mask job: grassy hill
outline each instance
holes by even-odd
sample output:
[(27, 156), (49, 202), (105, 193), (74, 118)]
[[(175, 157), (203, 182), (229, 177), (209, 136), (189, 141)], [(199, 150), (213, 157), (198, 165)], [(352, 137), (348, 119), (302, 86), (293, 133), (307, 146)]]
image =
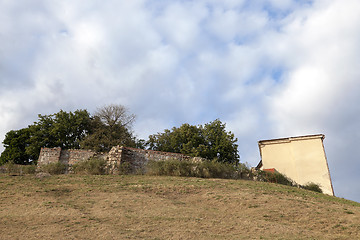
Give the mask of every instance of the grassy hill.
[(175, 177), (133, 176), (94, 176), (62, 175), (47, 177), (40, 179), (33, 175), (23, 176), (10, 176), (4, 174), (0, 176), (0, 239), (360, 239), (360, 204), (358, 203), (309, 191), (276, 184), (241, 180), (207, 179)]

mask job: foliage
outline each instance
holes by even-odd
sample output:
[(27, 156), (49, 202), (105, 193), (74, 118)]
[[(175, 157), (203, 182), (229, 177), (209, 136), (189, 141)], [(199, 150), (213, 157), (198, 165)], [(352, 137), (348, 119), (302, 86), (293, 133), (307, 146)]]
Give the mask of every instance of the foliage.
[(118, 145), (122, 145), (132, 147), (136, 147), (137, 143), (131, 132), (131, 126), (135, 120), (135, 115), (128, 113), (128, 110), (124, 106), (120, 105), (110, 105), (99, 108), (92, 119), (89, 135), (81, 142), (82, 147), (87, 149), (91, 149), (98, 152), (105, 152), (110, 150), (114, 146)]
[(295, 185), (293, 181), (282, 174), (278, 172), (274, 172), (262, 171), (259, 170), (257, 174), (259, 175), (257, 177), (262, 181), (276, 183), (284, 185), (293, 186)]
[(36, 158), (36, 155), (33, 155), (26, 153), (26, 149), (29, 145), (29, 139), (31, 135), (30, 130), (30, 129), (26, 128), (28, 129), (12, 130), (7, 133), (6, 132), (5, 138), (3, 142), (5, 149), (1, 154), (0, 159), (0, 165), (5, 164), (3, 163), (9, 162), (17, 164), (28, 164)]
[(106, 152), (110, 150), (113, 146), (122, 145), (126, 146), (135, 147), (135, 141), (133, 137), (131, 132), (125, 127), (119, 124), (112, 125), (112, 126), (104, 124), (99, 117), (95, 116), (92, 120), (91, 125), (91, 130), (89, 134), (81, 143), (82, 147), (86, 149), (90, 149), (99, 152)]
[(306, 189), (308, 190), (317, 192), (322, 193), (322, 189), (321, 188), (318, 184), (310, 182), (311, 183), (309, 183), (305, 185), (301, 186), (301, 188)]
[(150, 135), (147, 144), (150, 149), (160, 151), (181, 153), (197, 157), (201, 157), (209, 159), (215, 159), (220, 162), (234, 163), (238, 163), (239, 159), (238, 151), (237, 149), (238, 145), (236, 144), (237, 140), (232, 132), (227, 132), (225, 128), (227, 126), (218, 119), (204, 125), (195, 126), (185, 123), (178, 128), (174, 127), (170, 130), (167, 129), (162, 133)]
[(41, 147), (60, 147), (64, 149), (80, 149), (80, 141), (89, 133), (90, 129), (90, 123), (91, 119), (89, 113), (85, 110), (77, 110), (73, 113), (74, 112), (66, 112), (60, 109), (60, 112), (50, 115), (39, 115), (39, 120), (29, 127), (31, 132), (31, 136), (29, 140), (29, 145), (26, 150), (26, 152), (32, 155), (36, 156), (36, 160), (40, 151)]
[(106, 174), (106, 162), (104, 159), (96, 158), (93, 157), (85, 161), (82, 161), (73, 165), (72, 168), (74, 173), (79, 174), (99, 175), (103, 175)]
[(143, 141), (135, 139), (131, 131), (131, 125), (135, 119), (135, 115), (129, 114), (127, 109), (120, 105), (109, 105), (98, 110), (94, 116), (90, 115), (87, 110), (77, 110), (74, 112), (68, 112), (61, 110), (57, 113), (49, 115), (38, 115), (38, 121), (27, 127), (19, 130), (12, 130), (7, 133), (3, 142), (5, 149), (1, 154), (0, 159), (0, 164), (11, 162), (18, 164), (29, 164), (36, 163), (40, 152), (41, 147), (60, 147), (64, 149), (75, 149), (84, 148), (102, 152), (109, 151), (113, 145), (123, 145), (133, 147), (140, 146), (144, 146)]
[(7, 173), (10, 175), (19, 175), (30, 174), (34, 174), (36, 170), (36, 166), (34, 165), (23, 165), (15, 164), (11, 162), (9, 162), (0, 167), (1, 168), (3, 173)]
[(61, 147), (66, 149), (73, 148), (80, 148), (79, 142), (89, 133), (90, 115), (86, 110), (76, 110), (74, 113), (61, 110), (60, 112), (50, 115), (38, 115), (39, 119), (34, 124), (22, 129), (16, 131), (12, 130), (7, 133), (3, 142), (5, 149), (0, 158), (1, 163), (10, 162), (10, 161), (19, 164), (29, 164), (37, 162), (41, 147)]
[(203, 161), (194, 171), (198, 172), (200, 177), (207, 178), (223, 178), (228, 179), (226, 178), (238, 179), (239, 177), (238, 170), (235, 165), (214, 161)]
[(121, 175), (125, 175), (130, 174), (134, 172), (133, 168), (129, 162), (122, 162), (119, 167), (119, 174)]
[(55, 175), (67, 173), (66, 172), (68, 166), (67, 165), (63, 163), (58, 162), (56, 163), (51, 163), (43, 165), (40, 167), (40, 171), (50, 173), (48, 174)]
[(200, 162), (172, 160), (166, 160), (162, 161), (150, 161), (147, 166), (147, 174), (152, 175), (157, 175), (178, 176), (189, 177), (212, 178), (222, 178), (241, 179), (243, 175), (242, 173), (249, 172), (249, 171), (245, 166), (241, 164), (237, 165), (227, 163), (223, 163), (216, 161), (200, 161)]

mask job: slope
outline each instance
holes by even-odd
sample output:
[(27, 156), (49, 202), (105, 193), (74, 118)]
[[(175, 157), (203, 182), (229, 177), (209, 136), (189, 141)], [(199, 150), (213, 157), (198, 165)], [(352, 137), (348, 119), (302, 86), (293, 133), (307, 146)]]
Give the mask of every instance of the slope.
[(360, 204), (358, 203), (309, 191), (281, 185), (241, 180), (233, 180), (145, 176), (93, 176), (63, 175), (47, 177), (42, 179), (32, 176), (14, 176), (0, 175), (0, 239), (310, 239), (360, 239)]

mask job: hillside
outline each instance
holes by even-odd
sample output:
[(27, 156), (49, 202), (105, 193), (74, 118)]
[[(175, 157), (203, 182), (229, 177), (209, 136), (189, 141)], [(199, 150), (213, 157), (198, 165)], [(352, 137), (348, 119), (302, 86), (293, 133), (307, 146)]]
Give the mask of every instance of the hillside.
[(47, 177), (40, 179), (32, 175), (26, 176), (10, 176), (2, 174), (0, 178), (0, 227), (1, 239), (311, 239), (360, 239), (360, 204), (358, 203), (309, 191), (281, 185), (241, 180), (233, 180), (144, 176), (93, 176), (63, 175)]

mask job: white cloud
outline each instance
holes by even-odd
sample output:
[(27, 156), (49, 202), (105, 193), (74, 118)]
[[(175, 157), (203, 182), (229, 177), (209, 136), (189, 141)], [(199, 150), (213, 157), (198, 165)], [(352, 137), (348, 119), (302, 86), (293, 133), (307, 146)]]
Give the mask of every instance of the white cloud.
[[(359, 55), (360, 51), (357, 41), (360, 35), (358, 24), (360, 17), (360, 4), (356, 1), (349, 1), (345, 4), (341, 1), (324, 2), (319, 0), (313, 8), (299, 14), (294, 14), (281, 33), (281, 54), (286, 52), (290, 54), (281, 55), (282, 61), (287, 61), (289, 72), (286, 80), (273, 95), (269, 103), (270, 108), (268, 113), (274, 124), (274, 133), (283, 136), (299, 135), (313, 133), (324, 133), (328, 136), (325, 142), (330, 167), (334, 181), (336, 193), (344, 196), (351, 193), (341, 186), (353, 173), (354, 169), (360, 170), (358, 165), (354, 165), (354, 157), (359, 154), (356, 145), (360, 143), (359, 134), (354, 134), (360, 126), (358, 119), (360, 108), (355, 103), (360, 100), (359, 92), (360, 88)], [(352, 194), (353, 199), (359, 198)]]
[(200, 44), (197, 40), (199, 39), (201, 34), (200, 23), (208, 14), (207, 9), (202, 4), (194, 2), (177, 2), (168, 5), (161, 14), (157, 16), (155, 22), (157, 29), (163, 37), (163, 41), (167, 44), (175, 46), (180, 50), (185, 51), (189, 51), (193, 50)]
[[(228, 127), (239, 139), (241, 159), (255, 165), (259, 159), (256, 140), (262, 139), (320, 132), (326, 133), (325, 144), (337, 194), (359, 200), (360, 196), (352, 194), (343, 186), (354, 180), (345, 176), (360, 170), (353, 157), (359, 154), (357, 148), (360, 135), (356, 131), (360, 126), (360, 108), (356, 103), (360, 100), (358, 94), (360, 89), (359, 76), (360, 4), (355, 0), (344, 1), (335, 0), (299, 1), (283, 0), (261, 1), (216, 1), (212, 0), (190, 1), (105, 1), (92, 0), (85, 3), (78, 1), (66, 1), (56, 2), (36, 1), (29, 4), (6, 1), (0, 2), (0, 117), (0, 139), (8, 130), (23, 128), (35, 121), (38, 113), (49, 114), (59, 111), (86, 108), (91, 111), (104, 104), (117, 103), (126, 105), (139, 117), (133, 129), (139, 136), (145, 138), (149, 135), (186, 122), (193, 124), (205, 123), (218, 118), (228, 123)], [(356, 166), (349, 171), (348, 165)]]

